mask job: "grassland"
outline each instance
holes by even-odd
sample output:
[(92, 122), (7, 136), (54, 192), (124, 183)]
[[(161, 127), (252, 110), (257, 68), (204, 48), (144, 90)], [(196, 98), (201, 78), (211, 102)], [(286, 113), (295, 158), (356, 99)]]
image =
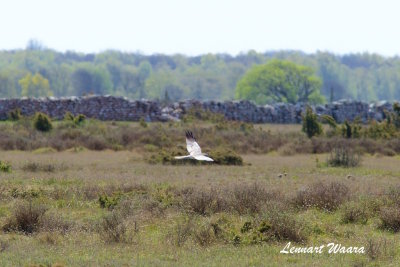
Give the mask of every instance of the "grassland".
[[(243, 154), (245, 166), (192, 166), (150, 165), (143, 160), (143, 150), (127, 150), (123, 151), (74, 149), (58, 152), (46, 149), (32, 151), (0, 151), (0, 160), (11, 163), (12, 172), (0, 172), (0, 224), (3, 228), (0, 235), (0, 266), (27, 266), (31, 265), (58, 266), (396, 266), (400, 259), (398, 225), (399, 216), (391, 211), (398, 209), (400, 166), (398, 156), (365, 155), (361, 166), (354, 168), (333, 168), (324, 166), (328, 154), (300, 154), (285, 156), (275, 151), (259, 154)], [(365, 246), (366, 254), (331, 254), (327, 253), (287, 255), (278, 253), (289, 241), (298, 246), (318, 246), (331, 242), (340, 243), (345, 246)], [(16, 220), (18, 212), (31, 214), (38, 206), (46, 210), (34, 223), (32, 233), (24, 232)], [(320, 200), (331, 205), (322, 206)]]

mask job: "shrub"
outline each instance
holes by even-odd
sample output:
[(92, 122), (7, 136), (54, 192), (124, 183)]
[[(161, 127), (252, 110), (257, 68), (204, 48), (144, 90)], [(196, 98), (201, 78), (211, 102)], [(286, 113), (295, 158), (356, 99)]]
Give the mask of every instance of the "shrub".
[(296, 220), (292, 214), (285, 212), (280, 211), (273, 209), (268, 213), (266, 217), (257, 223), (253, 223), (254, 226), (249, 229), (247, 235), (251, 237), (251, 243), (270, 242), (275, 240), (278, 241), (284, 241), (303, 242), (307, 240), (307, 236), (304, 230), (304, 226)]
[(322, 115), (321, 118), (322, 122), (327, 123), (331, 128), (335, 129), (337, 128), (337, 124), (335, 120), (332, 116), (328, 115)]
[(140, 118), (139, 123), (141, 127), (146, 128), (148, 127), (148, 125), (144, 119), (145, 118)]
[(370, 138), (377, 139), (390, 139), (398, 136), (398, 132), (396, 129), (395, 125), (391, 123), (388, 123), (388, 121), (378, 122), (374, 121), (376, 120), (371, 120), (373, 121), (370, 121), (367, 128), (364, 133), (365, 136)]
[(232, 192), (233, 198), (231, 202), (232, 208), (240, 214), (252, 213), (256, 213), (260, 212), (265, 204), (275, 198), (276, 198), (275, 194), (269, 191), (263, 186), (257, 183), (251, 184), (237, 184), (233, 187)]
[(76, 117), (75, 115), (74, 122), (76, 125), (80, 125), (84, 123), (86, 119), (86, 116), (82, 114), (78, 114)]
[(47, 132), (51, 130), (52, 128), (52, 123), (50, 119), (46, 114), (39, 112), (38, 111), (35, 115), (34, 120), (34, 125), (35, 129), (36, 129), (43, 132)]
[(327, 163), (328, 163), (329, 166), (338, 167), (355, 167), (359, 165), (361, 161), (361, 156), (359, 153), (355, 153), (353, 149), (352, 149), (347, 146), (341, 145), (342, 146), (334, 147), (331, 152)]
[(115, 211), (113, 211), (102, 218), (100, 223), (99, 226), (99, 233), (102, 238), (107, 242), (120, 242), (125, 240), (126, 234), (126, 230), (127, 230), (125, 225), (123, 216), (119, 213)]
[(342, 222), (345, 223), (359, 223), (366, 224), (369, 218), (369, 214), (366, 206), (361, 203), (360, 203), (351, 202), (344, 206), (342, 217)]
[(210, 152), (209, 156), (213, 159), (216, 164), (221, 165), (243, 165), (243, 161), (242, 157), (233, 151), (229, 149), (220, 148)]
[(69, 111), (65, 113), (64, 118), (65, 121), (74, 121), (74, 115), (70, 112)]
[(400, 230), (400, 211), (398, 207), (387, 207), (382, 209), (380, 213), (381, 224), (381, 228), (387, 230), (395, 232), (399, 232)]
[(22, 118), (21, 111), (18, 107), (17, 109), (11, 110), (8, 115), (9, 120), (13, 121), (17, 121), (21, 119)]
[(207, 215), (218, 212), (230, 209), (226, 199), (221, 196), (221, 192), (214, 189), (205, 189), (190, 187), (182, 190), (179, 194), (181, 194), (183, 199), (183, 203), (184, 207), (192, 212), (202, 215)]
[(389, 242), (386, 238), (382, 238), (378, 240), (375, 240), (371, 238), (367, 240), (366, 253), (369, 257), (371, 260), (375, 260), (393, 253), (392, 249), (396, 246), (394, 246), (393, 242)]
[(25, 171), (34, 172), (42, 171), (43, 172), (53, 172), (56, 170), (56, 166), (53, 164), (45, 164), (33, 162), (28, 162), (21, 168)]
[(99, 196), (98, 202), (99, 202), (101, 208), (105, 208), (112, 209), (120, 202), (122, 195), (122, 194), (118, 192), (119, 193), (115, 193), (111, 196), (103, 195)]
[(318, 182), (298, 191), (296, 196), (294, 199), (294, 204), (298, 207), (305, 208), (314, 207), (319, 208), (326, 211), (332, 211), (336, 209), (348, 198), (349, 194), (349, 188), (344, 184), (340, 182), (336, 182), (326, 183)]
[(0, 172), (3, 172), (10, 173), (12, 170), (11, 164), (7, 162), (1, 161), (0, 162)]
[(306, 133), (309, 138), (313, 137), (314, 136), (322, 134), (323, 130), (321, 125), (318, 121), (317, 115), (314, 113), (311, 107), (307, 106), (306, 110), (306, 114), (302, 117), (303, 122), (302, 123), (302, 131)]
[(47, 209), (43, 206), (39, 205), (33, 205), (31, 201), (28, 203), (23, 203), (19, 204), (15, 207), (13, 215), (11, 216), (3, 227), (3, 231), (20, 231), (29, 234), (34, 232), (38, 230), (40, 226), (40, 222), (41, 218), (45, 213)]

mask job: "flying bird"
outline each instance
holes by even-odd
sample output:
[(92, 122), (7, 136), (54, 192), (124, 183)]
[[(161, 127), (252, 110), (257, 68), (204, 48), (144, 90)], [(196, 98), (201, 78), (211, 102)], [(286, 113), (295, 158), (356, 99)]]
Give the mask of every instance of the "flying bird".
[(189, 158), (204, 161), (214, 161), (213, 159), (207, 156), (207, 154), (201, 152), (201, 149), (193, 135), (194, 134), (190, 131), (186, 131), (186, 139), (187, 149), (189, 153), (189, 155), (185, 156), (175, 156), (175, 159), (182, 159)]

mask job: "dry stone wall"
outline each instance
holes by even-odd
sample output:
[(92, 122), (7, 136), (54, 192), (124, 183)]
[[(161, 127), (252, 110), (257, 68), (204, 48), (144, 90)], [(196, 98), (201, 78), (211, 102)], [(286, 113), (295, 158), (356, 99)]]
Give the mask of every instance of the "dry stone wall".
[[(195, 107), (221, 113), (228, 119), (257, 123), (301, 123), (301, 115), (305, 108), (305, 104), (291, 104), (277, 103), (272, 105), (258, 106), (248, 101), (227, 101), (223, 102), (213, 101), (200, 101), (192, 100), (182, 101), (166, 105), (156, 101), (142, 100), (131, 100), (122, 97), (106, 96), (87, 96), (85, 97), (38, 98), (0, 99), (0, 119), (4, 120), (8, 118), (8, 113), (17, 108), (21, 109), (22, 114), (28, 116), (32, 115), (37, 111), (45, 113), (56, 119), (62, 119), (67, 111), (75, 114), (83, 114), (89, 117), (104, 120), (131, 121), (137, 121), (142, 118), (148, 121), (158, 121), (179, 120), (190, 108)], [(313, 106), (313, 109), (320, 115), (325, 114), (330, 115), (338, 122), (342, 122), (347, 119), (351, 121), (358, 117), (364, 122), (373, 119), (380, 121), (385, 118), (385, 110), (392, 111), (392, 104), (386, 101), (370, 104), (357, 101), (342, 100), (330, 104)]]

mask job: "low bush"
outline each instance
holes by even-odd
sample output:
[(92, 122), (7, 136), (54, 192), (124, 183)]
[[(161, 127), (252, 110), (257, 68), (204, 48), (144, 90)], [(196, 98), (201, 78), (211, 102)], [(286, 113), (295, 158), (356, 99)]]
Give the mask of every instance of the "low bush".
[(21, 111), (18, 107), (17, 109), (11, 110), (8, 115), (9, 120), (13, 121), (17, 121), (21, 119), (22, 118)]
[(53, 128), (51, 120), (46, 114), (39, 112), (37, 112), (34, 117), (34, 128), (42, 132), (48, 132)]
[(243, 161), (242, 157), (235, 152), (229, 149), (222, 148), (218, 148), (210, 152), (209, 156), (213, 159), (216, 164), (221, 165), (239, 165), (239, 166), (243, 165)]
[(17, 205), (14, 209), (14, 211), (11, 217), (9, 217), (6, 223), (3, 227), (3, 231), (19, 231), (28, 234), (35, 232), (39, 229), (42, 216), (44, 215), (47, 209), (41, 205), (35, 205), (31, 202), (27, 203), (25, 202)]
[(115, 211), (113, 211), (106, 215), (102, 218), (99, 224), (98, 229), (99, 234), (104, 241), (112, 243), (115, 242), (122, 242), (126, 240), (126, 234), (127, 230), (126, 226), (124, 222), (124, 217), (119, 213)]
[(257, 183), (251, 184), (245, 184), (243, 183), (224, 188), (209, 188), (211, 189), (204, 188), (190, 187), (180, 190), (177, 194), (181, 197), (184, 208), (192, 212), (202, 215), (208, 215), (220, 212), (235, 212), (239, 214), (251, 214), (260, 213), (267, 204), (272, 203), (280, 202), (284, 203), (283, 199), (280, 199), (277, 193), (273, 192), (262, 185)]
[(255, 244), (265, 242), (283, 241), (304, 242), (308, 239), (307, 236), (304, 225), (298, 222), (292, 214), (290, 213), (280, 211), (273, 209), (262, 218), (248, 222), (250, 221), (245, 222), (241, 229), (242, 237), (239, 239)]
[(114, 193), (110, 196), (104, 195), (99, 196), (98, 201), (100, 205), (101, 208), (113, 209), (120, 201), (122, 196), (122, 194), (118, 192)]
[(382, 208), (380, 213), (379, 216), (381, 220), (381, 228), (387, 230), (395, 232), (399, 232), (400, 230), (400, 211), (398, 207), (384, 207), (386, 208)]
[(334, 148), (331, 152), (327, 162), (329, 166), (336, 167), (355, 167), (359, 165), (361, 161), (361, 154), (357, 153), (352, 149), (346, 146), (339, 146)]
[(342, 222), (345, 223), (359, 223), (366, 224), (368, 220), (370, 215), (367, 208), (364, 204), (365, 203), (353, 202), (349, 202), (344, 206), (342, 216)]
[(11, 164), (7, 162), (1, 161), (0, 162), (0, 172), (3, 172), (10, 173), (12, 170)]
[(34, 162), (29, 162), (22, 166), (22, 170), (32, 172), (55, 172), (56, 170), (56, 165), (54, 164), (46, 164)]
[(75, 116), (74, 121), (75, 124), (79, 126), (79, 125), (83, 124), (86, 120), (86, 116), (82, 114), (77, 114), (79, 115)]
[(257, 183), (251, 184), (235, 184), (231, 190), (232, 191), (232, 196), (231, 203), (233, 210), (241, 214), (253, 213), (257, 213), (261, 212), (264, 207), (268, 202), (273, 201), (277, 199), (277, 195), (273, 192), (269, 190), (262, 185)]
[[(178, 193), (181, 195), (183, 202), (184, 208), (192, 212), (202, 215), (209, 215), (216, 212), (227, 211), (229, 208), (229, 204), (226, 199), (227, 195), (226, 194), (222, 194), (220, 190), (214, 189), (208, 189), (193, 187), (188, 187), (190, 188), (185, 188)], [(225, 197), (221, 196), (225, 195)]]
[(74, 115), (70, 112), (66, 112), (64, 116), (64, 120), (67, 121), (74, 121)]
[(344, 201), (348, 199), (349, 195), (349, 188), (344, 184), (340, 182), (334, 182), (328, 183), (318, 182), (298, 191), (293, 201), (295, 205), (300, 208), (304, 208), (315, 207), (327, 211), (333, 211), (337, 209)]

